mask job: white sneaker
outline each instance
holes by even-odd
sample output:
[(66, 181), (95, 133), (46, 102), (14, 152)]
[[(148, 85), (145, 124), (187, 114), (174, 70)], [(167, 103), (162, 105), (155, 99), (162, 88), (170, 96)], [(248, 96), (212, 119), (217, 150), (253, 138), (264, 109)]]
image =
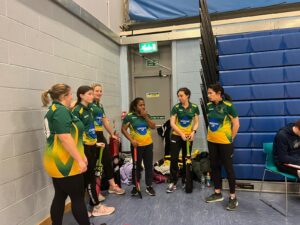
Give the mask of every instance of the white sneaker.
[(110, 194), (114, 194), (121, 195), (125, 194), (125, 190), (119, 187), (117, 183), (115, 186), (110, 186), (108, 191)]
[(100, 216), (104, 216), (109, 215), (113, 213), (114, 213), (115, 209), (114, 207), (109, 207), (102, 204), (98, 204), (100, 205), (94, 207), (92, 213), (92, 215), (96, 217)]
[(172, 193), (175, 189), (176, 191), (176, 185), (174, 183), (170, 183), (166, 191), (168, 193)]

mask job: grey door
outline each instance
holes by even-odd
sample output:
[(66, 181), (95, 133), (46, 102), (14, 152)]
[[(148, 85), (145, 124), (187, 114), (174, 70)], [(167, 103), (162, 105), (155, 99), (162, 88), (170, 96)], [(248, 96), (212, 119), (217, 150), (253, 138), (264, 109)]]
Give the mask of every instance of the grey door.
[(153, 118), (157, 125), (161, 125), (167, 120), (169, 119), (170, 113), (171, 96), (170, 95), (170, 77), (134, 77), (135, 87), (135, 97), (140, 97), (144, 98), (146, 106), (148, 112)]

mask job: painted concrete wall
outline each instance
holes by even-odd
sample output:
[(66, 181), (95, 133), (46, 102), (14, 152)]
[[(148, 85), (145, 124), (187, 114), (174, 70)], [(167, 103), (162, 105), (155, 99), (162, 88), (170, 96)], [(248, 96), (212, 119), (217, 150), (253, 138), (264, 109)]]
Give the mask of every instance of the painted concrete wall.
[(120, 123), (121, 100), (120, 75), (120, 50), (118, 46), (49, 0), (0, 0), (0, 134), (0, 224), (11, 225), (19, 224), (26, 225), (36, 224), (48, 215), (53, 195), (53, 189), (50, 178), (44, 172), (41, 161), (45, 138), (43, 131), (43, 117), (46, 111), (41, 105), (40, 96), (43, 90), (50, 88), (54, 83), (63, 82), (69, 84), (75, 92), (79, 85), (89, 85), (94, 82), (101, 82), (104, 86), (103, 104), (110, 119), (116, 119), (119, 127)]
[(173, 86), (172, 84), (173, 90), (172, 92), (173, 96), (173, 104), (178, 103), (176, 94), (177, 90), (182, 87), (186, 87), (190, 89), (192, 93), (190, 101), (198, 105), (200, 112), (200, 123), (199, 127), (194, 144), (193, 149), (207, 150), (206, 135), (206, 128), (204, 123), (203, 114), (201, 110), (200, 103), (200, 99), (202, 96), (200, 86), (202, 82), (200, 76), (200, 71), (201, 67), (200, 58), (201, 54), (200, 49), (199, 40), (184, 40), (180, 41), (172, 41), (172, 56)]

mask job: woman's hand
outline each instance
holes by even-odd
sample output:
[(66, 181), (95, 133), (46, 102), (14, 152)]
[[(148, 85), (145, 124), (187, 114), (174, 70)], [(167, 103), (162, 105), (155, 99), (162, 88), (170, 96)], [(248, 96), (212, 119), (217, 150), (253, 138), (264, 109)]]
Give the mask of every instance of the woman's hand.
[(87, 165), (88, 165), (88, 161), (85, 155), (83, 156), (83, 160), (86, 164)]
[(80, 173), (82, 173), (86, 172), (87, 168), (87, 164), (85, 163), (83, 159), (82, 159), (78, 161), (79, 169), (80, 169)]
[(118, 135), (113, 134), (112, 136), (111, 134), (111, 138), (116, 139), (114, 140), (119, 140), (119, 139)]
[(138, 147), (138, 142), (136, 140), (132, 140), (131, 143), (132, 144), (134, 148)]
[(141, 112), (140, 110), (140, 116), (141, 116), (146, 119), (148, 116), (148, 114), (146, 110), (142, 110)]
[(185, 141), (187, 140), (187, 136), (183, 133), (181, 135), (182, 140)]
[(194, 139), (195, 134), (193, 130), (192, 132), (188, 137), (187, 135), (187, 139), (190, 141), (193, 141)]
[(102, 148), (106, 147), (105, 146), (105, 143), (101, 142), (97, 143), (96, 142), (96, 146)]

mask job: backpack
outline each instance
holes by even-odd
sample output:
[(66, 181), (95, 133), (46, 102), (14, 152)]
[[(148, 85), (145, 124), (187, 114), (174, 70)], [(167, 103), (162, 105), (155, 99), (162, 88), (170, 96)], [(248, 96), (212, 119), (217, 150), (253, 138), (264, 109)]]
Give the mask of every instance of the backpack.
[(153, 181), (157, 184), (161, 183), (165, 183), (167, 181), (167, 177), (159, 173), (154, 170), (153, 173)]

